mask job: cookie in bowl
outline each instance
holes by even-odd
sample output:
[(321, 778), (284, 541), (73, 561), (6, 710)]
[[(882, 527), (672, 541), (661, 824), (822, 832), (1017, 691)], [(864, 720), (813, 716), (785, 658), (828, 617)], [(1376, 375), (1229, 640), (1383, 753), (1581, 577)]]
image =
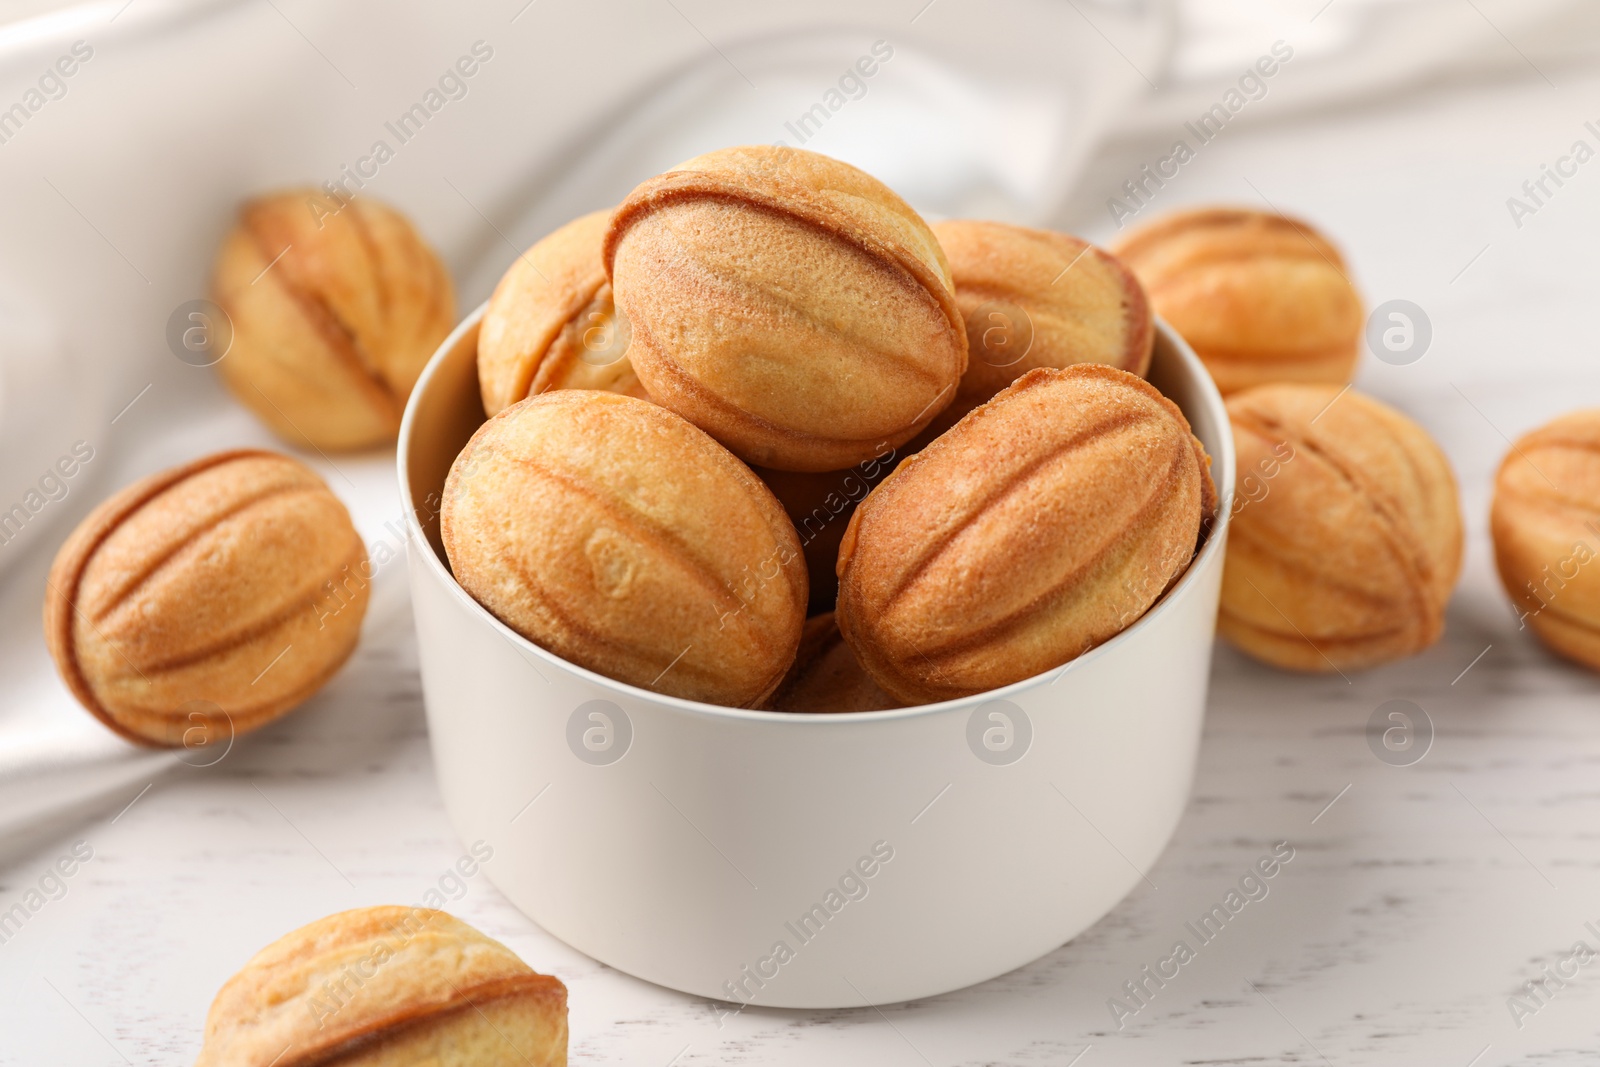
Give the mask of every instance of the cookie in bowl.
[(752, 146), (712, 151), (639, 185), (616, 210), (603, 252), (617, 306), (631, 323), (630, 361), (651, 398), (703, 429), (748, 463), (782, 470), (823, 471), (847, 468), (911, 438), (950, 402), (967, 364), (967, 337), (947, 264), (929, 226), (888, 187), (848, 164), (795, 148)]
[(1153, 316), (1142, 286), (1132, 272), (1110, 253), (1067, 234), (994, 222), (951, 219), (932, 225), (949, 262), (968, 336), (969, 360), (952, 409), (967, 410), (987, 400), (1029, 370), (1042, 367), (1062, 368), (1081, 362), (1104, 363), (1143, 377), (1149, 367), (1154, 339)]
[(1133, 624), (1185, 572), (1216, 501), (1207, 455), (1178, 407), (1135, 374), (1086, 362), (1068, 368), (1032, 370), (899, 466), (855, 511), (839, 554), (838, 626), (868, 673), (888, 692), (909, 705), (969, 696), (1038, 675), (1071, 660)]
[(579, 218), (544, 237), (511, 265), (490, 298), (478, 338), (478, 369), (485, 412), (491, 416), (524, 398), (554, 389), (571, 388), (600, 389), (643, 398), (645, 394), (627, 356), (630, 331), (626, 319), (617, 313), (601, 256), (602, 243), (613, 212), (604, 209)]
[[(438, 356), (414, 398), (399, 452), (402, 499), (414, 554), (410, 573), (430, 741), (445, 806), (461, 840), (493, 839), (497, 861), (489, 876), (512, 903), (582, 952), (628, 974), (711, 1001), (730, 997), (729, 981), (773, 970), (755, 954), (775, 937), (771, 911), (748, 907), (753, 887), (777, 879), (803, 886), (871, 842), (878, 829), (914, 822), (917, 850), (932, 866), (876, 881), (859, 924), (846, 915), (774, 979), (737, 997), (780, 1008), (833, 1008), (941, 994), (1007, 971), (1052, 950), (1105, 915), (1156, 861), (1188, 803), (1211, 669), (1228, 512), (1175, 585), (1124, 630), (1088, 654), (995, 693), (919, 708), (833, 714), (834, 699), (795, 714), (697, 704), (625, 686), (519, 640), (456, 581), (432, 518), (451, 463), (481, 421), (473, 318)], [(1159, 322), (1149, 381), (1179, 406), (1215, 461), (1219, 491), (1231, 498), (1234, 463), (1226, 412), (1203, 367), (1166, 325)], [(1129, 859), (1125, 863), (1085, 821), (1068, 817), (1058, 847), (1039, 849), (1037, 821), (1011, 817), (1036, 808), (1045, 777), (1061, 784), (1086, 813)], [(856, 991), (837, 977), (853, 958), (879, 961), (871, 983)], [(977, 915), (967, 906), (976, 888), (1013, 906)], [(926, 954), (928, 915), (942, 916), (941, 951)], [(1050, 419), (1017, 418), (1022, 434), (1049, 428)], [(1194, 519), (1177, 536), (1195, 537), (1202, 507), (1197, 494)], [(999, 740), (995, 715), (1003, 713), (1016, 728)], [(756, 707), (788, 706), (782, 690)], [(661, 923), (663, 900), (673, 901), (673, 922)], [(576, 822), (551, 797), (583, 810)], [(507, 825), (548, 784), (550, 793)]]
[(731, 706), (753, 706), (771, 694), (793, 661), (808, 600), (807, 570), (795, 529), (770, 491), (745, 465), (688, 421), (648, 401), (595, 390), (559, 390), (523, 400), (483, 424), (454, 462), (444, 486), (441, 537), (455, 578), (479, 603), (523, 636), (578, 666), (657, 692)]

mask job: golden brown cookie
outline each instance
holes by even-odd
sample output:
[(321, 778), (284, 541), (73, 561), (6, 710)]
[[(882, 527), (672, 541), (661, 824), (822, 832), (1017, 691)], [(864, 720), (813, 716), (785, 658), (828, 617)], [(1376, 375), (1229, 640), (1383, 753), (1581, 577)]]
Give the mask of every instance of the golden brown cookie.
[(217, 366), (231, 392), (287, 441), (334, 451), (388, 444), (396, 438), (405, 403), (424, 365), (455, 323), (455, 306), (452, 282), (437, 256), (399, 212), (364, 196), (341, 204), (314, 190), (292, 190), (248, 201), (241, 207), (237, 224), (223, 244), (213, 271), (213, 297), (232, 320), (232, 344)]
[(1143, 377), (1149, 368), (1154, 338), (1152, 313), (1141, 284), (1128, 268), (1106, 251), (1065, 234), (995, 222), (952, 220), (932, 225), (950, 265), (958, 303), (967, 324), (969, 358), (954, 407), (968, 409), (987, 400), (1029, 370), (1041, 367), (1060, 368), (1083, 362), (1104, 363)]
[(1569, 413), (1520, 438), (1506, 456), (1497, 475), (1491, 515), (1491, 529), (1498, 572), (1517, 609), (1519, 617), (1549, 648), (1591, 669), (1600, 670), (1600, 408)]
[(911, 438), (950, 402), (966, 365), (966, 333), (944, 257), (925, 222), (887, 187), (849, 165), (798, 149), (749, 146), (702, 155), (638, 186), (616, 211), (604, 252), (617, 303), (631, 324), (630, 360), (652, 399), (690, 420), (751, 464), (787, 470), (820, 471), (847, 468)]
[(604, 210), (578, 218), (543, 238), (512, 264), (491, 296), (478, 337), (478, 370), (485, 412), (491, 416), (528, 396), (563, 388), (599, 389), (645, 398), (646, 394), (627, 357), (630, 332), (627, 320), (616, 313), (600, 252), (613, 212)]
[(1064, 369), (1032, 370), (897, 468), (857, 509), (840, 550), (837, 623), (864, 667), (885, 690), (907, 703), (925, 703), (975, 694), (1041, 674), (1102, 643), (1138, 619), (1186, 569), (1215, 498), (1204, 451), (1178, 407), (1137, 375), (1087, 362)]
[(289, 711), (323, 686), (355, 648), (373, 577), (366, 551), (344, 507), (317, 475), (295, 459), (268, 451), (227, 451), (148, 477), (112, 496), (87, 516), (59, 550), (50, 574), (44, 613), (45, 637), (63, 679), (84, 706), (125, 738), (144, 744), (194, 747), (255, 729)]
[(1155, 311), (1194, 348), (1225, 395), (1266, 382), (1347, 383), (1353, 376), (1363, 329), (1363, 307), (1340, 253), (1330, 241), (1307, 223), (1278, 215), (1243, 209), (1211, 208), (1174, 213), (1132, 231), (1112, 244), (1112, 250), (1140, 277)]
[(1352, 670), (1411, 655), (1431, 645), (1442, 634), (1445, 608), (1461, 566), (1463, 534), (1454, 476), (1442, 451), (1424, 430), (1395, 410), (1358, 393), (1332, 386), (1270, 385), (1238, 393), (1227, 401), (1238, 457), (1240, 492), (1230, 530), (1219, 620), (1219, 631), (1239, 648), (1268, 663), (1303, 671)]
[(478, 1067), (495, 1063), (525, 1067), (565, 1067), (568, 1036), (566, 988), (557, 978), (536, 973), (506, 947), (444, 912), (418, 907), (378, 906), (342, 912), (301, 927), (260, 951), (221, 988), (209, 1011), (198, 1067)]
[(794, 659), (808, 594), (805, 563), (794, 528), (766, 486), (746, 466), (690, 423), (649, 401), (598, 391), (564, 390), (541, 394), (507, 409), (483, 425), (457, 459), (445, 484), (441, 533), (455, 577), (467, 591), (507, 625), (560, 657), (618, 680), (680, 697), (734, 706), (756, 705), (772, 692)]

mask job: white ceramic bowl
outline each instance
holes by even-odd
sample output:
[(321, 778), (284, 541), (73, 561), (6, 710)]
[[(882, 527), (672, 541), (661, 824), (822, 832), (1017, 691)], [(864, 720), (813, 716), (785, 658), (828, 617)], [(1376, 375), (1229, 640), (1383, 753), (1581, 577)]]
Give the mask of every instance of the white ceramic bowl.
[[(1206, 697), (1229, 509), (1186, 574), (1163, 601), (1126, 631), (1059, 670), (974, 698), (894, 711), (822, 717), (731, 709), (657, 695), (576, 667), (515, 634), (467, 595), (453, 579), (440, 544), (436, 512), (448, 467), (483, 417), (474, 367), (480, 308), (455, 331), (428, 365), (409, 402), (399, 442), (400, 483), (410, 516), (410, 572), (425, 699), (438, 779), (447, 811), (462, 839), (493, 846), (484, 873), (516, 906), (567, 944), (623, 972), (691, 994), (764, 1006), (819, 1008), (880, 1004), (940, 994), (996, 976), (1047, 953), (1098, 920), (1145, 877), (1180, 819), (1191, 784)], [(1199, 361), (1175, 333), (1160, 325), (1150, 379), (1181, 406), (1210, 454), (1222, 501), (1232, 499), (1234, 455), (1224, 404)]]

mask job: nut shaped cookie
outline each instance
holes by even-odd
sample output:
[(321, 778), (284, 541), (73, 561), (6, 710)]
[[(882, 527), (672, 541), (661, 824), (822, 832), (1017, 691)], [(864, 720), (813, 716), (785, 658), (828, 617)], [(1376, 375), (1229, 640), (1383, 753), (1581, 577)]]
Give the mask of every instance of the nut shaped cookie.
[(861, 666), (854, 653), (839, 632), (832, 612), (807, 619), (795, 662), (790, 672), (766, 706), (769, 711), (830, 714), (882, 710), (900, 707), (901, 703), (883, 690)]
[(851, 166), (799, 149), (753, 146), (704, 154), (638, 186), (615, 212), (604, 253), (617, 304), (632, 325), (629, 358), (652, 399), (697, 424), (750, 464), (795, 471), (838, 470), (910, 439), (950, 402), (967, 364), (966, 333), (940, 245), (922, 219), (886, 186)]
[(1267, 382), (1344, 384), (1351, 380), (1359, 353), (1365, 313), (1341, 255), (1328, 239), (1303, 221), (1251, 210), (1217, 208), (1174, 213), (1134, 230), (1112, 244), (1112, 249), (1140, 278), (1154, 308), (1196, 351), (1224, 395)]
[(856, 509), (839, 554), (838, 626), (868, 673), (889, 693), (910, 704), (968, 696), (1025, 679), (1059, 666), (1130, 626), (1181, 576), (1195, 552), (1204, 519), (1216, 506), (1207, 457), (1178, 407), (1139, 377), (1104, 365), (1085, 363), (1062, 369), (1033, 369), (900, 466)]
[(395, 440), (406, 400), (424, 365), (455, 323), (455, 300), (451, 280), (437, 256), (398, 211), (365, 197), (340, 204), (313, 189), (263, 196), (241, 206), (237, 225), (224, 242), (213, 270), (213, 297), (232, 321), (232, 345), (216, 365), (231, 393), (287, 441), (329, 450), (351, 450), (386, 444)]
[(1357, 669), (1408, 656), (1429, 646), (1442, 634), (1445, 608), (1462, 563), (1463, 531), (1454, 477), (1443, 453), (1425, 431), (1397, 411), (1360, 394), (1333, 386), (1269, 385), (1239, 393), (1228, 400), (1242, 486), (1255, 479), (1254, 492), (1237, 503), (1230, 530), (1219, 617), (1219, 631), (1244, 652), (1279, 667), (1312, 672)]
[(968, 409), (985, 401), (1027, 371), (1040, 367), (1060, 368), (1083, 362), (1104, 363), (1143, 377), (1149, 368), (1154, 340), (1153, 316), (1142, 286), (1130, 270), (1111, 254), (1067, 234), (994, 222), (953, 220), (932, 225), (948, 260), (968, 335), (968, 366), (953, 406)]
[(478, 370), (485, 413), (493, 415), (528, 396), (555, 389), (576, 388), (605, 390), (644, 398), (646, 394), (626, 355), (630, 333), (627, 320), (616, 313), (600, 252), (613, 212), (606, 209), (578, 218), (543, 238), (512, 264), (490, 298), (478, 338)]
[(334, 674), (355, 648), (368, 599), (371, 573), (364, 546), (343, 505), (316, 474), (295, 459), (269, 452), (248, 450), (221, 453), (145, 478), (109, 498), (87, 516), (62, 546), (51, 569), (44, 612), (44, 634), (58, 670), (77, 699), (108, 726), (130, 740), (149, 745), (195, 747), (260, 727), (302, 703)]
[(1497, 569), (1522, 621), (1552, 650), (1591, 669), (1600, 670), (1600, 408), (1569, 413), (1520, 438), (1503, 461), (1496, 478), (1490, 521)]
[(734, 706), (753, 706), (772, 693), (794, 658), (807, 602), (807, 570), (794, 528), (769, 490), (746, 466), (689, 422), (648, 401), (594, 390), (546, 392), (510, 407), (483, 425), (457, 459), (444, 486), (441, 535), (455, 578), (476, 600), (518, 633), (571, 662), (626, 683), (681, 697)]
[(530, 1067), (565, 1067), (568, 1038), (566, 988), (559, 979), (535, 972), (508, 948), (444, 912), (421, 907), (377, 906), (337, 913), (297, 929), (261, 950), (220, 989), (207, 1015), (203, 1045), (195, 1067), (474, 1067), (502, 1063)]

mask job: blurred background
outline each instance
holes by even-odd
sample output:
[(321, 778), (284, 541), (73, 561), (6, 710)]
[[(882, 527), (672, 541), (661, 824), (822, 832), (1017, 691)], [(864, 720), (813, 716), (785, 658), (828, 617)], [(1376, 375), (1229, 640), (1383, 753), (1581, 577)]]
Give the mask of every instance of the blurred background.
[[(1376, 1062), (1425, 1055), (1450, 1063), (1531, 1062), (1593, 1047), (1596, 996), (1579, 987), (1528, 1030), (1509, 1025), (1502, 1001), (1540, 954), (1579, 936), (1503, 842), (1451, 793), (1448, 775), (1476, 775), (1486, 804), (1576, 901), (1594, 881), (1593, 686), (1528, 647), (1494, 578), (1485, 524), (1490, 477), (1511, 438), (1600, 394), (1588, 312), (1599, 284), (1600, 162), (1532, 195), (1526, 190), (1580, 140), (1600, 149), (1600, 5), (1590, 0), (816, 0), (503, 0), (409, 5), (301, 0), (0, 0), (0, 512), (23, 500), (56, 458), (83, 441), (95, 458), (24, 521), (0, 529), (0, 866), (8, 889), (82, 835), (104, 856), (89, 880), (0, 953), (9, 1004), (0, 1009), (0, 1062), (181, 1062), (195, 1052), (202, 1005), (250, 951), (307, 918), (376, 899), (410, 900), (459, 853), (432, 786), (402, 564), (378, 574), (360, 653), (326, 692), (209, 771), (124, 745), (80, 710), (55, 677), (38, 630), (45, 574), (59, 539), (105, 494), (146, 473), (228, 446), (282, 446), (170, 340), (185, 304), (205, 296), (212, 257), (244, 196), (291, 185), (333, 186), (393, 203), (440, 252), (455, 276), (462, 310), (477, 306), (519, 252), (576, 214), (611, 205), (642, 179), (699, 152), (737, 142), (782, 142), (833, 154), (873, 172), (929, 217), (984, 216), (1060, 228), (1103, 243), (1123, 227), (1194, 203), (1234, 203), (1306, 217), (1342, 246), (1368, 307), (1406, 299), (1425, 315), (1432, 342), (1416, 361), (1394, 366), (1364, 352), (1356, 386), (1407, 411), (1442, 442), (1459, 475), (1470, 543), (1445, 642), (1412, 662), (1344, 681), (1283, 679), (1220, 650), (1196, 802), (1153, 880), (1180, 896), (1138, 893), (1102, 925), (1039, 964), (896, 1021), (940, 1062), (1066, 1063), (1088, 1044), (1108, 1063), (1206, 1053), (1278, 1062)], [(542, 934), (483, 884), (454, 909), (573, 984), (575, 1047), (591, 1061), (682, 1062), (721, 1062), (702, 1007), (611, 973)], [(1256, 854), (1264, 836), (1293, 836), (1308, 856), (1274, 915), (1230, 945), (1130, 1043), (1106, 1034), (1105, 998), (1185, 911)], [(769, 1062), (815, 1062), (816, 1049), (921, 1063), (872, 1013), (841, 1013), (794, 1038), (783, 1013), (749, 1013), (737, 1032)], [(1359, 726), (1383, 697), (1427, 695), (1439, 730), (1439, 752), (1403, 782), (1367, 753)], [(391, 452), (307, 459), (345, 500), (370, 544), (398, 514)], [(1238, 978), (1266, 967), (1285, 1018), (1270, 1013)], [(1147, 173), (1181, 141), (1191, 156), (1159, 183)], [(331, 879), (309, 838), (363, 884)], [(428, 119), (402, 138), (393, 124), (422, 101)], [(1347, 781), (1355, 786), (1327, 820), (1307, 822)], [(469, 79), (450, 74), (459, 56), (487, 54)]]

